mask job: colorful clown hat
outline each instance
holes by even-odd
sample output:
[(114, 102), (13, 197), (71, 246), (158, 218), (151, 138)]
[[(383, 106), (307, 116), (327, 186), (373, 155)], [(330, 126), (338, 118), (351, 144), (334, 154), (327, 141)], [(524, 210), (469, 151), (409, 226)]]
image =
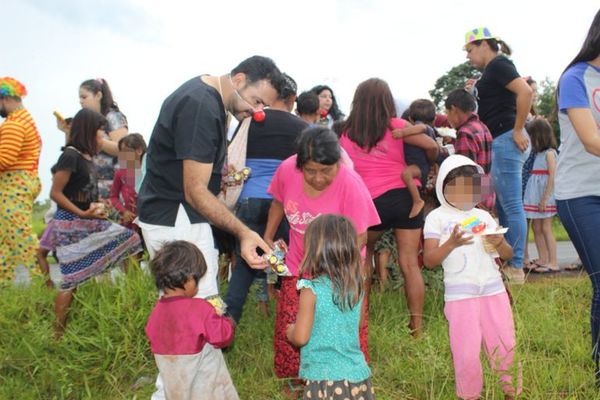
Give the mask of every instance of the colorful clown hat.
[(0, 77), (0, 97), (23, 97), (27, 95), (27, 91), (25, 86), (17, 80), (11, 77)]
[(481, 40), (488, 39), (494, 39), (498, 40), (501, 39), (497, 36), (494, 36), (487, 27), (480, 27), (468, 31), (465, 35), (465, 46), (470, 43)]

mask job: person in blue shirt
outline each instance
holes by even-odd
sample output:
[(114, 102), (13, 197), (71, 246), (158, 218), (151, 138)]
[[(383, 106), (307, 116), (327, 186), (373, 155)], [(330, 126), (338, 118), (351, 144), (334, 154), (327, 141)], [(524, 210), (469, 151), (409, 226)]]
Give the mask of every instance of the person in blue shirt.
[(579, 52), (566, 68), (559, 81), (557, 90), (558, 106), (558, 116), (561, 134), (555, 181), (555, 195), (558, 214), (590, 278), (593, 290), (591, 312), (592, 355), (595, 363), (595, 371), (596, 385), (600, 387), (600, 246), (598, 246), (598, 227), (600, 220), (600, 101), (598, 94), (600, 83), (600, 10), (595, 16), (585, 40)]

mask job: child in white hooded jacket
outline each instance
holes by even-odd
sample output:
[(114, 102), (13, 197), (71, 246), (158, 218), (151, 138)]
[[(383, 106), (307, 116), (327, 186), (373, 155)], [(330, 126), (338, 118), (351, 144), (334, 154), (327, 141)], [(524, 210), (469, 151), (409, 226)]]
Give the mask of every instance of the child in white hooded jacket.
[(495, 258), (508, 259), (512, 258), (512, 249), (498, 230), (497, 223), (488, 212), (474, 207), (481, 201), (483, 169), (467, 157), (453, 154), (442, 163), (436, 182), (436, 193), (441, 205), (427, 216), (424, 229), (424, 264), (431, 269), (441, 264), (444, 270), (445, 302), (444, 312), (449, 324), (449, 336), (454, 365), (457, 396), (462, 399), (479, 399), (483, 386), (483, 377), (480, 356), (482, 343), (493, 370), (499, 374), (503, 390), (507, 399), (511, 399), (521, 391), (520, 377), (514, 384), (511, 373), (516, 340), (511, 305)]

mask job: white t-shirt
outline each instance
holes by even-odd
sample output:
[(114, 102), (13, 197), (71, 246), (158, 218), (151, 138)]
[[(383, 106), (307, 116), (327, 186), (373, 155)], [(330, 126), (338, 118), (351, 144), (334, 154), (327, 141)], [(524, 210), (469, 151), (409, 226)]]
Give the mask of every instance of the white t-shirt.
[[(445, 301), (452, 301), (493, 295), (505, 292), (505, 288), (495, 258), (498, 257), (497, 253), (490, 254), (484, 249), (480, 233), (472, 233), (474, 237), (474, 244), (464, 245), (453, 250), (442, 263), (445, 289), (444, 297)], [(475, 208), (468, 211), (463, 211), (443, 205), (430, 213), (426, 219), (424, 229), (424, 239), (438, 239), (440, 246), (448, 240), (456, 223), (463, 226), (470, 233), (472, 228), (482, 223), (486, 225), (486, 229), (496, 229), (497, 223), (488, 212)]]

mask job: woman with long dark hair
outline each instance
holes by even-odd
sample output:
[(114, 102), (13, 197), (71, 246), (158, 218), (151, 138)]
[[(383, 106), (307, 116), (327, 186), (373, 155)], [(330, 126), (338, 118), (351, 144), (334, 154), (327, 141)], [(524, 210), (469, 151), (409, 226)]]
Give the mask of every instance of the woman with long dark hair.
[(557, 91), (558, 103), (557, 107), (560, 127), (560, 152), (558, 158), (555, 182), (555, 194), (559, 216), (568, 233), (591, 280), (593, 291), (591, 310), (592, 353), (595, 364), (596, 385), (600, 385), (599, 348), (600, 318), (600, 249), (598, 245), (597, 230), (600, 223), (600, 110), (598, 91), (600, 84), (600, 10), (594, 19), (581, 49), (575, 58), (570, 62), (560, 78)]
[[(429, 160), (436, 160), (438, 153), (438, 147), (435, 141), (425, 134), (407, 136), (401, 139), (395, 139), (392, 135), (392, 130), (406, 127), (406, 121), (396, 118), (395, 104), (388, 84), (381, 79), (373, 78), (359, 84), (355, 92), (350, 115), (344, 123), (343, 132), (340, 142), (354, 163), (354, 168), (364, 181), (374, 202), (381, 221), (380, 225), (369, 227), (367, 246), (367, 271), (370, 275), (374, 245), (385, 231), (393, 228), (398, 248), (399, 263), (405, 282), (405, 290), (410, 316), (409, 327), (416, 336), (421, 332), (423, 320), (424, 293), (425, 288), (418, 262), (418, 250), (424, 219), (423, 211), (411, 219), (412, 198), (401, 175), (406, 166), (404, 158), (404, 143), (412, 144), (425, 150)], [(421, 187), (421, 181), (415, 178), (415, 184)]]
[(326, 85), (317, 85), (310, 90), (317, 95), (319, 99), (319, 112), (320, 118), (319, 123), (328, 127), (331, 128), (334, 122), (343, 120), (345, 116), (340, 110), (335, 96), (332, 89)]
[(103, 203), (98, 203), (98, 190), (95, 166), (91, 158), (99, 152), (105, 132), (107, 121), (101, 114), (84, 108), (75, 115), (67, 144), (57, 162), (52, 168), (53, 181), (49, 196), (58, 206), (56, 214), (45, 230), (40, 242), (42, 248), (55, 253), (58, 259), (62, 276), (62, 281), (55, 300), (55, 310), (56, 316), (55, 337), (61, 336), (66, 326), (68, 310), (72, 302), (75, 289), (82, 283), (116, 265), (129, 256), (142, 252), (140, 238), (136, 233), (115, 223), (106, 220), (107, 213)]

